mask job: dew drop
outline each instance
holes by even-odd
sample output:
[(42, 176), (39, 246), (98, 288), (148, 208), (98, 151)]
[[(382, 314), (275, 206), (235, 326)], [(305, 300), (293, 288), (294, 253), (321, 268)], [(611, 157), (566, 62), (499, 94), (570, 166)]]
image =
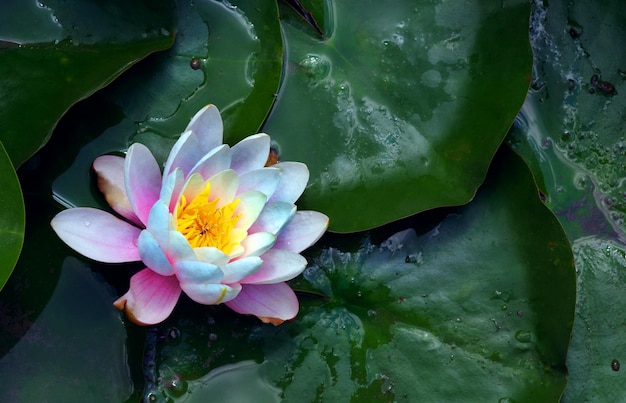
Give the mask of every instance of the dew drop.
[(209, 340), (212, 341), (216, 341), (218, 337), (217, 334), (213, 333), (210, 333), (209, 336)]
[(180, 338), (181, 334), (180, 330), (178, 328), (172, 327), (168, 332), (168, 338), (171, 340), (176, 340)]
[(201, 63), (200, 59), (196, 58), (192, 58), (190, 62), (190, 67), (194, 70), (196, 70), (200, 69), (201, 65)]
[(84, 224), (85, 227), (89, 227), (91, 223), (89, 221), (85, 221)]
[(611, 365), (612, 370), (617, 372), (618, 371), (620, 370), (620, 364), (618, 360), (617, 359), (613, 359), (615, 360), (612, 360)]
[(515, 339), (520, 342), (523, 343), (527, 343), (531, 342), (532, 338), (532, 333), (529, 331), (524, 330), (520, 330), (515, 333)]

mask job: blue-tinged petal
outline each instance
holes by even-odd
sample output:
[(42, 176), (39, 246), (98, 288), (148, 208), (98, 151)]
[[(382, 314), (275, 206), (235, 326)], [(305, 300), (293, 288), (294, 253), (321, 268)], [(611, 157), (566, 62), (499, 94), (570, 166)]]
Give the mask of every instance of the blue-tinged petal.
[(208, 180), (211, 184), (210, 200), (214, 200), (215, 198), (219, 198), (218, 208), (233, 201), (238, 189), (239, 181), (238, 176), (233, 170), (229, 169), (230, 170), (224, 170), (213, 176)]
[(190, 175), (198, 173), (197, 174), (201, 175), (203, 179), (207, 179), (224, 170), (229, 169), (231, 161), (231, 153), (229, 145), (221, 145), (211, 150), (203, 157), (198, 162), (193, 168), (190, 173)]
[(266, 204), (263, 210), (257, 219), (249, 229), (249, 233), (264, 232), (268, 232), (274, 234), (278, 234), (289, 221), (293, 218), (296, 213), (296, 207), (294, 204), (285, 202), (275, 202)]
[(150, 210), (154, 203), (158, 200), (161, 186), (161, 174), (160, 169), (156, 160), (148, 148), (141, 143), (135, 143), (129, 149), (125, 161), (125, 184), (126, 192), (135, 213), (144, 224), (146, 224)]
[(240, 175), (244, 173), (262, 168), (265, 164), (268, 158), (270, 147), (270, 138), (267, 134), (259, 133), (248, 137), (236, 144), (232, 149), (232, 159), (231, 168), (235, 170)]
[(182, 285), (184, 283), (198, 283), (196, 284), (220, 283), (224, 276), (219, 266), (214, 264), (195, 260), (179, 260), (174, 263), (176, 275)]
[(257, 219), (264, 207), (267, 197), (262, 192), (256, 191), (249, 191), (237, 195), (240, 201), (235, 210), (234, 214), (242, 214), (236, 224), (236, 228), (247, 230)]
[(237, 297), (230, 301), (226, 302), (227, 306), (238, 313), (254, 315), (264, 322), (276, 325), (282, 324), (286, 320), (292, 319), (297, 315), (299, 308), (299, 304), (296, 295), (292, 290), (285, 282), (273, 284), (245, 284)]
[(213, 148), (223, 144), (223, 123), (219, 112), (216, 106), (209, 104), (196, 113), (188, 125), (185, 131), (192, 131), (197, 135), (202, 151), (206, 153)]
[(304, 257), (299, 254), (285, 250), (275, 249), (270, 249), (261, 256), (263, 263), (259, 270), (240, 281), (243, 284), (269, 284), (287, 281), (292, 279), (301, 274), (306, 267), (307, 261)]
[(274, 235), (270, 233), (264, 232), (259, 232), (250, 235), (243, 240), (241, 244), (243, 246), (245, 253), (244, 251), (243, 257), (252, 256), (260, 256), (274, 245), (276, 239)]
[(167, 246), (164, 249), (170, 261), (174, 262), (180, 260), (197, 260), (196, 253), (195, 255), (194, 250), (190, 245), (188, 241), (183, 234), (175, 230), (169, 231), (169, 237)]
[(140, 226), (143, 225), (142, 221), (137, 217), (127, 196), (124, 177), (124, 158), (118, 156), (108, 155), (97, 157), (93, 164), (93, 168), (97, 176), (97, 184), (99, 189), (103, 194), (108, 204), (119, 214), (130, 221)]
[(227, 255), (219, 249), (214, 247), (199, 247), (192, 249), (195, 253), (198, 260), (205, 262), (214, 264), (220, 266), (226, 264), (230, 259), (229, 255)]
[(184, 176), (181, 168), (177, 168), (167, 175), (163, 176), (161, 191), (160, 196), (160, 200), (164, 201), (171, 211), (173, 211), (179, 196), (184, 184)]
[(187, 283), (181, 284), (181, 288), (190, 298), (196, 302), (207, 305), (216, 305), (230, 300), (236, 297), (239, 293), (241, 289), (241, 285), (237, 283), (231, 285), (207, 283)]
[(239, 184), (238, 193), (240, 193), (251, 190), (256, 190), (265, 194), (269, 200), (279, 185), (282, 172), (280, 169), (272, 167), (268, 167), (250, 171), (243, 174), (239, 175)]
[(120, 310), (124, 311), (130, 320), (139, 325), (150, 325), (159, 323), (166, 319), (172, 312), (182, 291), (175, 276), (162, 276), (147, 268), (131, 276), (129, 291), (114, 302), (114, 306)]
[(306, 187), (309, 177), (309, 170), (305, 164), (297, 162), (281, 162), (272, 166), (282, 170), (281, 180), (275, 192), (270, 198), (269, 202), (282, 201), (291, 203), (295, 203), (301, 195)]
[(106, 212), (91, 208), (72, 208), (61, 212), (52, 219), (51, 225), (61, 240), (80, 254), (97, 261), (108, 263), (116, 263), (140, 261), (137, 245), (140, 229)]
[(152, 207), (149, 214), (146, 228), (163, 249), (169, 243), (169, 236), (171, 217), (167, 204), (162, 200), (157, 200)]
[(150, 269), (159, 274), (165, 276), (170, 276), (174, 274), (174, 270), (164, 251), (161, 248), (156, 240), (149, 231), (145, 230), (141, 232), (138, 241), (138, 248), (141, 259)]
[(329, 221), (328, 217), (321, 213), (314, 211), (298, 211), (285, 227), (278, 235), (273, 248), (279, 249), (283, 249), (298, 253), (314, 244), (324, 233), (328, 227)]
[(228, 284), (236, 283), (245, 278), (251, 275), (260, 269), (263, 262), (259, 256), (252, 256), (239, 259), (222, 266), (222, 270), (224, 274), (223, 283)]

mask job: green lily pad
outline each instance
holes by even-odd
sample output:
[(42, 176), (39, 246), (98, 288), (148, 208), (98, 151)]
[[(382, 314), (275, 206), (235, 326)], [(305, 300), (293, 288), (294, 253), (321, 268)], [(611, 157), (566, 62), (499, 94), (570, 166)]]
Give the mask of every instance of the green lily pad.
[(24, 236), (25, 222), (25, 214), (24, 207), (20, 185), (12, 164), (1, 142), (0, 143), (0, 190), (0, 204), (2, 208), (0, 211), (0, 291), (12, 272), (21, 250)]
[(275, 139), (282, 159), (305, 161), (311, 170), (311, 182), (300, 203), (302, 207), (323, 211), (331, 217), (331, 230), (345, 232), (367, 229), (425, 210), (445, 205), (456, 205), (468, 202), (484, 179), (489, 164), (521, 105), (528, 88), (532, 58), (528, 40), (529, 4), (524, 1), (487, 4), (479, 1), (466, 2), (461, 10), (458, 5), (441, 1), (431, 2), (395, 1), (393, 6), (381, 1), (327, 2), (326, 39), (321, 40), (296, 17), (282, 21), (286, 45), (286, 71), (277, 102), (263, 129)]
[(621, 401), (626, 399), (626, 392), (623, 388), (624, 376), (622, 365), (626, 362), (626, 342), (622, 336), (626, 329), (621, 302), (624, 298), (624, 289), (626, 285), (626, 254), (623, 245), (595, 237), (582, 238), (573, 244), (575, 254), (578, 277), (578, 303), (573, 335), (568, 356), (568, 366), (571, 380), (562, 401), (567, 402), (605, 400)]
[(0, 98), (0, 124), (3, 128), (0, 137), (14, 165), (19, 166), (47, 141), (58, 121), (71, 105), (85, 98), (106, 85), (130, 66), (150, 53), (167, 48), (171, 45), (174, 34), (171, 4), (169, 0), (130, 3), (120, 0), (112, 1), (103, 6), (98, 2), (87, 0), (71, 3), (53, 0), (45, 1), (45, 6), (34, 2), (26, 3), (19, 0), (13, 0), (3, 6), (3, 21), (7, 18), (15, 22), (0, 25), (0, 93), (12, 95)]
[(301, 295), (301, 311), (294, 321), (275, 327), (214, 307), (204, 308), (183, 303), (169, 320), (158, 328), (162, 336), (157, 346), (157, 375), (162, 381), (154, 396), (201, 399), (248, 375), (250, 385), (236, 390), (243, 402), (262, 395), (262, 401), (317, 401), (452, 401), (462, 396), (469, 401), (558, 401), (566, 385), (566, 353), (574, 315), (575, 275), (569, 242), (555, 217), (539, 200), (530, 173), (518, 157), (506, 152), (498, 156), (485, 185), (469, 206), (419, 215), (402, 225), (414, 225), (379, 243), (373, 241), (391, 229), (384, 227), (365, 236), (361, 234), (328, 236), (307, 255), (312, 263), (294, 285), (307, 293)]

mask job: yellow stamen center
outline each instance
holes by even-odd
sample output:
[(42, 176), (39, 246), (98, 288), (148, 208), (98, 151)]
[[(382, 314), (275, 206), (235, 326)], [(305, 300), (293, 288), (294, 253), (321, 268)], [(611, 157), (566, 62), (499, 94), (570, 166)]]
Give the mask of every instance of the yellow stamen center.
[(247, 235), (246, 231), (234, 227), (242, 214), (233, 214), (241, 199), (237, 199), (218, 208), (220, 198), (210, 199), (210, 183), (207, 183), (205, 189), (191, 200), (187, 200), (185, 196), (181, 196), (176, 212), (176, 227), (187, 239), (192, 247), (216, 247), (226, 254), (230, 254), (235, 249), (241, 248), (240, 244)]

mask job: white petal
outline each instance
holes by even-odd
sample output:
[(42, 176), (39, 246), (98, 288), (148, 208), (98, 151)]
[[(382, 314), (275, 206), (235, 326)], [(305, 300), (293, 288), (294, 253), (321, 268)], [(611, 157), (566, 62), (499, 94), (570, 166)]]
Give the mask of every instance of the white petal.
[(256, 272), (261, 266), (263, 262), (258, 256), (252, 256), (239, 259), (225, 265), (221, 267), (224, 274), (222, 282), (226, 284), (230, 284), (238, 282), (242, 279)]
[(265, 164), (268, 158), (270, 147), (270, 137), (266, 134), (261, 133), (247, 137), (235, 145), (232, 150), (232, 161), (231, 166), (239, 175), (249, 171), (262, 168)]
[(210, 200), (213, 200), (218, 197), (220, 200), (217, 206), (220, 207), (233, 201), (236, 194), (239, 182), (238, 177), (234, 170), (229, 169), (229, 170), (222, 171), (211, 177), (208, 181), (211, 183)]
[(216, 106), (209, 104), (196, 113), (188, 125), (185, 131), (192, 131), (196, 134), (203, 151), (206, 153), (211, 149), (220, 145), (223, 143), (223, 123), (219, 112)]
[(163, 276), (170, 276), (174, 274), (174, 270), (165, 253), (161, 248), (156, 240), (149, 231), (145, 230), (141, 232), (138, 241), (138, 247), (141, 260), (151, 269), (155, 272)]
[(282, 170), (272, 167), (265, 168), (249, 171), (243, 174), (239, 175), (239, 184), (238, 193), (240, 193), (251, 190), (256, 190), (265, 194), (269, 199), (276, 190), (280, 182), (280, 178), (282, 174)]
[(295, 203), (301, 195), (306, 187), (309, 177), (309, 170), (305, 164), (297, 162), (281, 162), (272, 166), (282, 170), (281, 180), (276, 191), (269, 200), (271, 202), (278, 201), (282, 201), (291, 203)]
[(304, 257), (297, 253), (278, 249), (270, 249), (261, 256), (263, 263), (260, 269), (239, 282), (243, 284), (271, 284), (290, 280), (301, 274), (306, 267), (307, 261)]
[(235, 215), (242, 214), (236, 224), (236, 228), (247, 230), (257, 219), (264, 207), (267, 198), (264, 194), (258, 191), (250, 191), (237, 195), (240, 201), (235, 210)]
[(278, 235), (274, 248), (279, 249), (283, 249), (298, 253), (314, 244), (326, 231), (329, 222), (328, 217), (321, 213), (313, 211), (298, 211), (293, 218)]
[(230, 256), (226, 254), (217, 248), (213, 247), (199, 247), (192, 249), (195, 253), (198, 260), (205, 262), (214, 264), (220, 266), (226, 264), (230, 260)]
[(296, 213), (296, 207), (293, 203), (279, 202), (266, 204), (263, 210), (255, 222), (249, 229), (249, 233), (264, 232), (268, 232), (274, 234), (278, 234), (289, 221), (293, 218)]
[(223, 284), (203, 283), (187, 283), (181, 284), (181, 288), (190, 298), (196, 302), (207, 305), (214, 305), (229, 301), (236, 297), (239, 293), (241, 289), (241, 285), (237, 283), (228, 285)]
[(219, 266), (210, 263), (192, 260), (179, 260), (174, 264), (176, 275), (184, 289), (183, 283), (194, 283), (203, 284), (214, 283), (216, 284), (221, 282), (224, 276)]
[(231, 160), (231, 156), (230, 147), (227, 145), (221, 145), (211, 150), (204, 156), (200, 160), (193, 168), (190, 173), (190, 175), (196, 173), (200, 174), (205, 179), (209, 178), (224, 170), (229, 169)]
[(197, 136), (191, 131), (187, 131), (181, 135), (173, 147), (167, 159), (164, 171), (165, 175), (170, 174), (175, 168), (179, 168), (183, 171), (183, 175), (187, 175), (196, 163), (203, 157), (205, 153), (201, 148)]
[(265, 252), (272, 247), (276, 239), (274, 235), (266, 232), (259, 232), (250, 235), (242, 241), (242, 245), (245, 251), (243, 255), (244, 257), (251, 256), (260, 256)]

